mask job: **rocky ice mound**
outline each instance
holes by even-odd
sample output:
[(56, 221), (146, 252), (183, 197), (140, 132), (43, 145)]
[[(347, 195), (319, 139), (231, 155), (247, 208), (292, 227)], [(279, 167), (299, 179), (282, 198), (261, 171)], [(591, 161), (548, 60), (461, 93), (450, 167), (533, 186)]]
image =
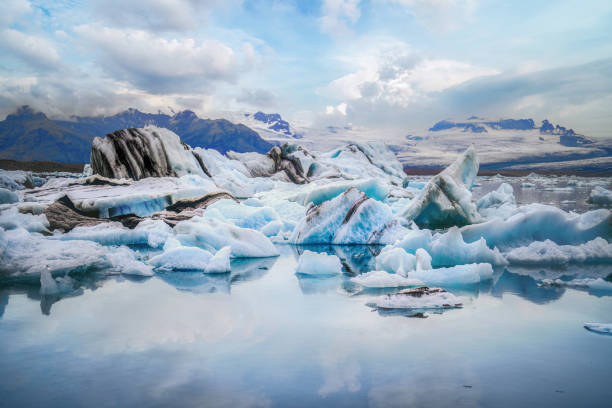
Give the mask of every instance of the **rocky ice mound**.
[(378, 308), (385, 309), (441, 309), (458, 308), (462, 307), (462, 303), (459, 298), (441, 288), (436, 288), (420, 287), (412, 289), (406, 289), (394, 294), (389, 294), (375, 298), (371, 305)]
[(405, 219), (414, 221), (419, 227), (432, 228), (443, 228), (458, 225), (458, 226), (480, 222), (482, 219), (472, 198), (470, 190), (479, 169), (479, 163), (473, 145), (452, 164), (436, 176), (431, 179), (416, 199), (408, 204), (401, 214)]
[(336, 275), (342, 273), (342, 266), (339, 258), (334, 255), (329, 255), (326, 253), (317, 253), (306, 249), (300, 256), (295, 274), (310, 275)]
[(188, 174), (195, 174), (204, 177), (208, 172), (195, 152), (180, 140), (179, 136), (167, 129), (153, 126), (148, 126), (141, 129), (123, 129), (110, 134), (103, 138), (97, 137), (93, 139), (91, 157), (91, 167), (94, 174), (99, 174), (105, 177), (118, 179), (127, 178), (138, 180), (149, 177), (182, 176)]

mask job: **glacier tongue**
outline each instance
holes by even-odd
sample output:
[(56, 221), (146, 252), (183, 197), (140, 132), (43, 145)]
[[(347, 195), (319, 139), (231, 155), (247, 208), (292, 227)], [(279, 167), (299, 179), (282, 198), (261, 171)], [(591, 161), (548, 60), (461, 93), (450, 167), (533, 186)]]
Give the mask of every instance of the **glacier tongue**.
[(412, 220), (419, 226), (433, 229), (477, 223), (483, 220), (478, 212), (476, 205), (472, 200), (470, 189), (478, 172), (479, 163), (474, 149), (472, 145), (451, 165), (429, 181), (418, 197), (409, 203), (403, 210), (401, 215), (408, 220)]

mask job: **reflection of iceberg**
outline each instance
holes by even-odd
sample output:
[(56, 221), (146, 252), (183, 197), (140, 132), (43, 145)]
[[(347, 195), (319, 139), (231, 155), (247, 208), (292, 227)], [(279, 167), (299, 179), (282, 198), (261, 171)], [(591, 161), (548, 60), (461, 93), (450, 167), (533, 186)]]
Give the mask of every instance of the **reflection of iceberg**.
[(201, 272), (163, 272), (156, 275), (165, 282), (173, 286), (178, 290), (196, 293), (230, 293), (230, 273), (220, 274), (205, 274)]
[(530, 276), (519, 275), (506, 271), (500, 277), (491, 289), (491, 295), (502, 298), (504, 293), (510, 293), (519, 296), (536, 304), (545, 304), (560, 299), (565, 291), (563, 288), (549, 288), (539, 287), (537, 281)]
[(316, 277), (305, 275), (296, 275), (301, 292), (306, 295), (315, 294), (319, 294), (338, 291), (343, 281), (341, 275), (320, 277)]

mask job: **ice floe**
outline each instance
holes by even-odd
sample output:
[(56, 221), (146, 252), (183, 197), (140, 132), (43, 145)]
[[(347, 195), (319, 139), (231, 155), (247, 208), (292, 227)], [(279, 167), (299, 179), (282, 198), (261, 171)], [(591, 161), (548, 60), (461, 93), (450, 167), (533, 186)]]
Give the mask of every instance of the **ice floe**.
[(329, 255), (326, 253), (317, 253), (306, 249), (300, 256), (296, 270), (296, 274), (311, 275), (334, 275), (342, 273), (342, 266), (339, 258), (334, 255)]
[(462, 307), (462, 303), (459, 298), (443, 289), (437, 288), (420, 287), (412, 289), (406, 289), (394, 294), (389, 294), (377, 297), (373, 301), (371, 305), (378, 308), (387, 309), (445, 309)]
[(177, 239), (170, 237), (165, 243), (163, 253), (152, 257), (148, 262), (157, 268), (164, 270), (205, 270), (209, 263), (213, 257), (212, 253), (199, 247), (189, 246), (183, 246)]

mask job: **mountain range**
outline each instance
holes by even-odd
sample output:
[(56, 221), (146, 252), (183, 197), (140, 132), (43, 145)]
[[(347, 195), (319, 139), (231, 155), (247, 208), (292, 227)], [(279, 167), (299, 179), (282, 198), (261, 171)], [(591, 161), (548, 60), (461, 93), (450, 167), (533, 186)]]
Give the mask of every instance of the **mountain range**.
[(36, 161), (46, 160), (62, 163), (88, 163), (91, 149), (91, 143), (94, 137), (101, 137), (120, 129), (131, 128), (138, 128), (150, 125), (167, 128), (178, 134), (184, 142), (194, 147), (212, 148), (224, 153), (230, 150), (241, 152), (254, 151), (266, 154), (274, 144), (260, 137), (258, 133), (243, 124), (236, 124), (224, 119), (201, 119), (194, 112), (187, 110), (171, 115), (160, 113), (155, 114), (145, 113), (135, 109), (129, 109), (112, 116), (74, 117), (69, 120), (54, 120), (47, 117), (44, 113), (35, 111), (28, 106), (22, 106), (14, 113), (7, 116), (5, 120), (0, 122), (0, 159)]

